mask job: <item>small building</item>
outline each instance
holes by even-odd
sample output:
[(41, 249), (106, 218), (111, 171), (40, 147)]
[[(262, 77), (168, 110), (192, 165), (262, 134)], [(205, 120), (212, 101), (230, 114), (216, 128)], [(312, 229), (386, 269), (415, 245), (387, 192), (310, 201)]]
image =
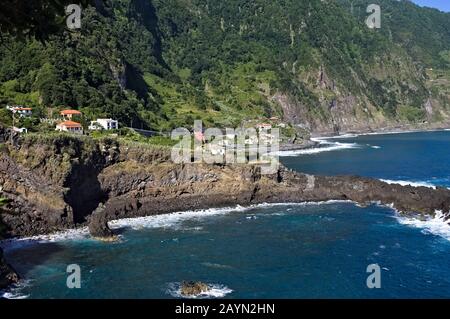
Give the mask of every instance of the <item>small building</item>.
[(65, 121), (56, 125), (56, 130), (59, 131), (63, 131), (71, 133), (79, 134), (83, 134), (83, 129), (80, 123), (75, 122), (71, 121)]
[(117, 120), (109, 119), (98, 119), (95, 121), (91, 121), (91, 122), (88, 128), (90, 129), (88, 130), (111, 130), (118, 129), (118, 122)]
[(74, 115), (79, 115), (83, 114), (79, 111), (75, 110), (64, 110), (60, 112), (60, 113), (64, 119), (71, 120)]
[(28, 133), (28, 132), (27, 128), (21, 127), (23, 128), (19, 128), (14, 126), (12, 129), (14, 132), (23, 133)]
[(267, 123), (261, 123), (256, 125), (256, 129), (260, 131), (263, 130), (268, 130), (272, 128), (272, 125)]
[(17, 106), (11, 106), (7, 105), (7, 109), (11, 111), (12, 113), (17, 114), (21, 117), (28, 117), (32, 115), (32, 108)]

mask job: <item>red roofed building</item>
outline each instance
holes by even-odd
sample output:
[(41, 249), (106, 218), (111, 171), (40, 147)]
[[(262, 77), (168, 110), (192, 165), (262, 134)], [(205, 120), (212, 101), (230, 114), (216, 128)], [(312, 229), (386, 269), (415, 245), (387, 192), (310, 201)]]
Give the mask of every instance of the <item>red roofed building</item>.
[(76, 110), (64, 110), (59, 113), (65, 118), (69, 120), (71, 120), (73, 115), (81, 115), (82, 113)]
[(83, 134), (83, 129), (80, 123), (75, 122), (71, 121), (64, 121), (55, 126), (57, 131), (63, 131), (78, 134)]

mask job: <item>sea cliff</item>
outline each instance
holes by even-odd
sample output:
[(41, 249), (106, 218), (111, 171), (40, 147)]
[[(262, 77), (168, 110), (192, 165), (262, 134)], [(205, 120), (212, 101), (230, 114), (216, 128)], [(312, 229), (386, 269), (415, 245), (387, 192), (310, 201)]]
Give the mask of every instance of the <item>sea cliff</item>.
[[(0, 196), (8, 199), (0, 214), (4, 237), (29, 236), (49, 233), (66, 229), (89, 225), (92, 235), (98, 237), (110, 236), (107, 224), (109, 220), (207, 208), (262, 203), (343, 200), (350, 200), (363, 205), (375, 201), (392, 206), (404, 214), (415, 214), (432, 215), (439, 210), (449, 217), (450, 205), (450, 190), (440, 188), (436, 189), (388, 184), (375, 179), (353, 176), (316, 176), (299, 173), (280, 166), (275, 174), (263, 175), (259, 166), (252, 165), (214, 165), (201, 163), (175, 164), (171, 162), (169, 148), (130, 143), (108, 138), (96, 140), (88, 137), (76, 137), (65, 135), (30, 135), (22, 138), (16, 138), (13, 144), (3, 143), (0, 152)], [(1, 260), (3, 282), (13, 282), (4, 280), (8, 274), (5, 262)]]

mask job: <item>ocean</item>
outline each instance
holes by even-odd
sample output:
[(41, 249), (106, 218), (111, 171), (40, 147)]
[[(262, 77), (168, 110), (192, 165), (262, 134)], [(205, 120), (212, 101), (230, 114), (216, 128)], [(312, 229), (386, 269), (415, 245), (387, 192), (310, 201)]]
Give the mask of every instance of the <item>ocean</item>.
[[(19, 285), (3, 293), (4, 297), (15, 298), (180, 298), (179, 286), (182, 281), (203, 281), (214, 289), (196, 298), (450, 298), (450, 226), (439, 217), (425, 221), (401, 217), (392, 209), (374, 204), (366, 207), (360, 207), (350, 202), (332, 201), (323, 203), (263, 204), (250, 207), (232, 207), (116, 221), (110, 224), (120, 235), (120, 241), (113, 243), (103, 243), (88, 238), (86, 230), (63, 233), (45, 237), (3, 243), (7, 259), (21, 275), (23, 280)], [(354, 174), (382, 179), (391, 183), (450, 187), (450, 131), (354, 136), (318, 139), (319, 147), (315, 149), (283, 152), (282, 162), (290, 168), (307, 173), (329, 175)], [(81, 287), (72, 289), (67, 287), (67, 265), (78, 264), (81, 272)], [(380, 288), (369, 288), (367, 282), (369, 265), (378, 265), (380, 270)]]

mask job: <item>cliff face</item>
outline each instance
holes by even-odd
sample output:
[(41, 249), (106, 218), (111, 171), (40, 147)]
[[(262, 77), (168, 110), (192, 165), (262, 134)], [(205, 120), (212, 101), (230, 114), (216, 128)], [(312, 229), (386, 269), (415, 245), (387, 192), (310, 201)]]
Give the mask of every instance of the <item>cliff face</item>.
[(3, 252), (1, 248), (0, 249), (0, 289), (2, 289), (14, 283), (18, 283), (19, 277), (13, 269), (6, 262), (3, 257)]
[[(0, 156), (0, 193), (10, 201), (3, 208), (2, 221), (9, 230), (9, 235), (30, 235), (54, 231), (82, 224), (86, 221), (86, 217), (102, 202), (106, 202), (110, 196), (109, 185), (113, 185), (111, 181), (100, 178), (106, 168), (122, 162), (131, 161), (137, 163), (152, 163), (168, 159), (168, 152), (157, 149), (141, 150), (136, 147), (119, 146), (117, 142), (107, 139), (99, 141), (94, 141), (88, 138), (76, 138), (68, 136), (62, 136), (54, 138), (36, 137), (19, 141), (15, 147), (5, 143)], [(130, 191), (136, 185), (129, 185)]]
[(450, 204), (450, 191), (443, 189), (418, 188), (387, 184), (380, 181), (367, 178), (345, 176), (331, 177), (315, 176), (292, 172), (282, 167), (274, 175), (261, 175), (259, 167), (248, 165), (173, 164), (169, 159), (169, 150), (122, 144), (109, 139), (97, 141), (63, 136), (40, 140), (35, 138), (23, 140), (17, 147), (6, 145), (0, 154), (0, 174), (1, 196), (11, 200), (4, 206), (1, 218), (7, 230), (7, 236), (35, 235), (87, 224), (93, 211), (100, 206), (96, 214), (102, 214), (101, 218), (93, 218), (100, 221), (213, 207), (244, 205), (265, 202), (323, 201), (333, 199), (347, 199), (364, 204), (373, 201), (394, 205), (399, 210), (406, 213), (434, 214), (435, 210), (441, 210), (448, 215)]

